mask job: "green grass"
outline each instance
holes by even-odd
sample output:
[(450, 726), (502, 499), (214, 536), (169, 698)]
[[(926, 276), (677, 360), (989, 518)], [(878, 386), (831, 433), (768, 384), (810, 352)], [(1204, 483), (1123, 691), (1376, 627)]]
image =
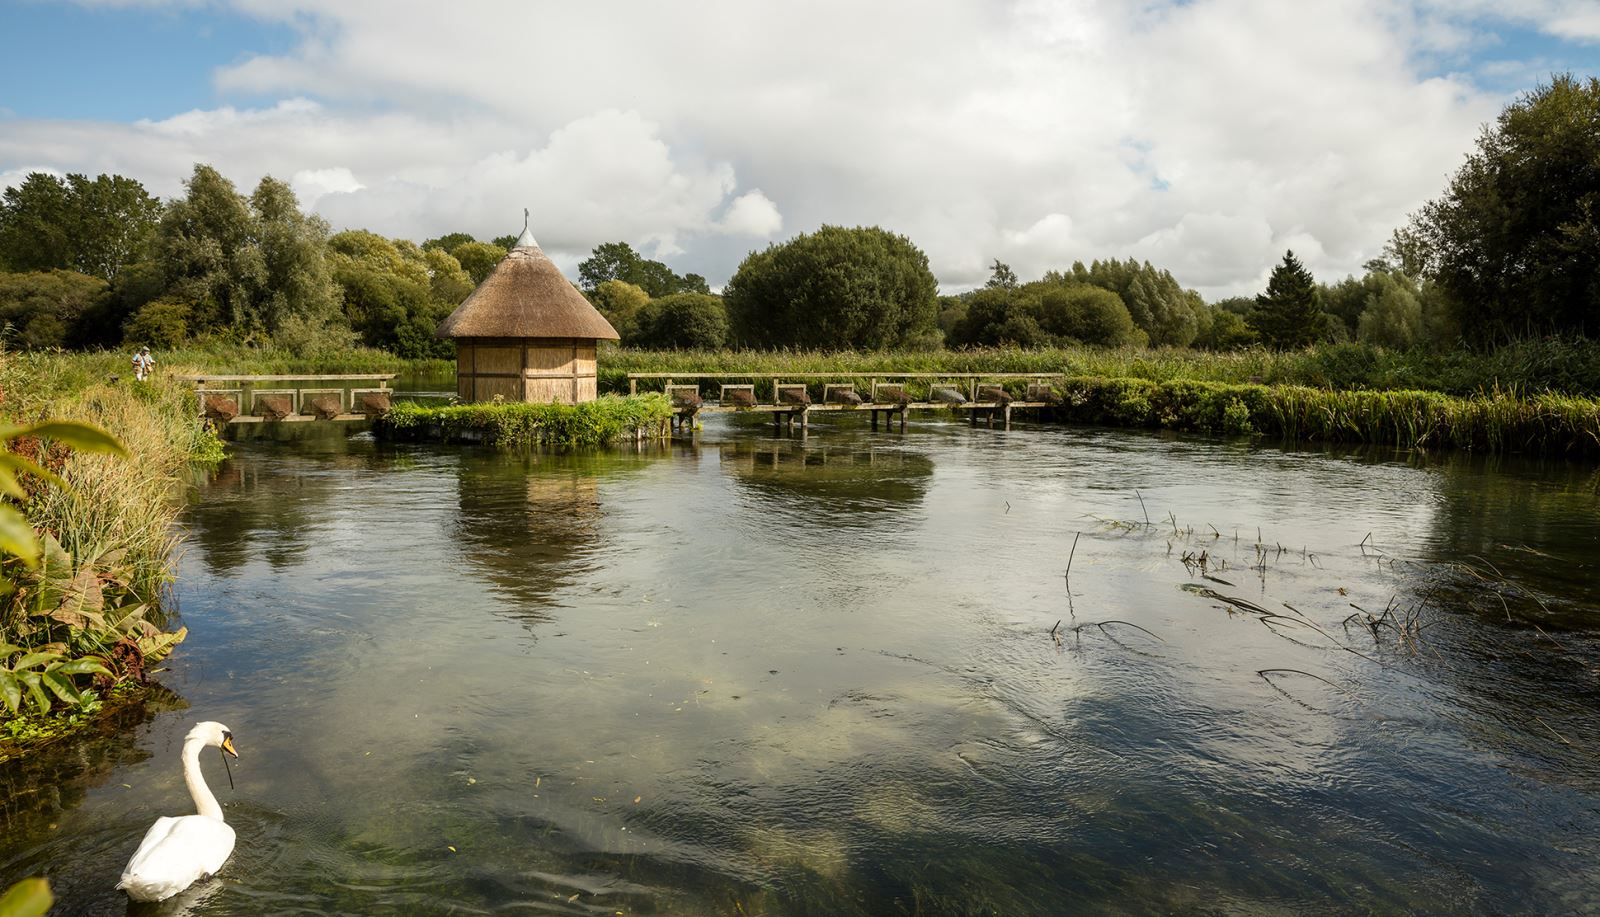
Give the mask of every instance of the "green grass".
[(507, 449), (521, 449), (544, 444), (565, 447), (602, 445), (638, 435), (656, 437), (670, 417), (670, 402), (661, 394), (647, 394), (634, 397), (604, 396), (596, 400), (575, 405), (502, 402), (428, 407), (408, 402), (399, 403), (377, 424), (378, 435), (402, 441), (446, 442), (479, 441)]
[(1360, 344), (1325, 345), (1301, 351), (1275, 352), (1257, 349), (1223, 353), (1171, 348), (1075, 348), (1026, 351), (1006, 348), (898, 353), (854, 353), (719, 351), (648, 351), (608, 348), (600, 354), (600, 383), (604, 391), (626, 392), (628, 372), (839, 372), (841, 379), (879, 372), (1045, 372), (1094, 377), (1297, 385), (1328, 389), (1413, 390), (1465, 395), (1505, 391), (1600, 396), (1600, 341), (1550, 340), (1518, 342), (1488, 353), (1469, 352), (1392, 351)]
[(1289, 440), (1389, 444), (1410, 448), (1459, 448), (1485, 451), (1581, 455), (1600, 454), (1600, 400), (1555, 394), (1522, 396), (1502, 391), (1464, 397), (1419, 391), (1339, 391), (1292, 385), (1243, 384), (1181, 380), (1165, 382), (1127, 378), (1073, 377), (1060, 386), (1066, 400), (1059, 413), (1075, 422), (1235, 434), (1264, 434)]
[[(257, 347), (216, 343), (154, 353), (157, 360), (155, 377), (159, 380), (172, 375), (201, 373), (267, 375), (354, 373), (393, 373), (426, 377), (450, 377), (455, 373), (454, 360), (406, 360), (384, 351), (360, 347), (303, 355), (275, 346)], [(131, 378), (131, 351), (88, 351), (84, 352), (26, 351), (6, 354), (17, 372), (31, 377), (42, 388), (30, 394), (48, 397), (80, 391), (93, 384), (106, 382), (114, 375), (125, 381)]]

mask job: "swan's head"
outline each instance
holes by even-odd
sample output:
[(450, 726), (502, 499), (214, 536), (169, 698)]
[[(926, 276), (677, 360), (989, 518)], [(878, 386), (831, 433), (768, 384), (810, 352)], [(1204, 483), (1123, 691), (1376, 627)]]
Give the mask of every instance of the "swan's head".
[(185, 741), (198, 741), (209, 747), (218, 747), (228, 754), (235, 758), (239, 757), (233, 744), (231, 731), (223, 724), (212, 721), (198, 723), (188, 734)]

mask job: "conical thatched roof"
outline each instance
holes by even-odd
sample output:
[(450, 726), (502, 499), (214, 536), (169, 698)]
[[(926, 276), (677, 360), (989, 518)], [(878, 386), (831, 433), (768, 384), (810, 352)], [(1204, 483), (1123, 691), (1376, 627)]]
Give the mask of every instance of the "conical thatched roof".
[(515, 246), (465, 300), (441, 323), (436, 333), (440, 338), (585, 338), (619, 340), (618, 333), (540, 249), (526, 228)]

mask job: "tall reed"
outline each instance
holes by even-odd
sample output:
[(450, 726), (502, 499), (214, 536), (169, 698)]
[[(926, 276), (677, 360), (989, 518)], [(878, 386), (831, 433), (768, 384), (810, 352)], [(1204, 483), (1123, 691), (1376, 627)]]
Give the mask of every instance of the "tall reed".
[(51, 534), (75, 557), (89, 557), (118, 549), (136, 592), (153, 602), (169, 575), (174, 537), (170, 529), (180, 507), (180, 472), (192, 461), (215, 461), (222, 457), (221, 441), (200, 421), (192, 394), (186, 386), (157, 379), (149, 383), (87, 381), (77, 357), (24, 357), (0, 352), (0, 389), (6, 397), (0, 415), (15, 423), (45, 417), (85, 421), (107, 430), (127, 447), (128, 458), (70, 452), (58, 470), (70, 489), (41, 488), (23, 509), (36, 528)]

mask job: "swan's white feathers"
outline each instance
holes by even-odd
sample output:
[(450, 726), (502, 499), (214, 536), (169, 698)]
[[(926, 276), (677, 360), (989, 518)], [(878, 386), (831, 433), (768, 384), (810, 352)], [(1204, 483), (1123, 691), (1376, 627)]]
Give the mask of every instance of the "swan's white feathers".
[(223, 810), (205, 783), (199, 764), (200, 750), (205, 747), (218, 747), (236, 757), (228, 728), (217, 722), (204, 722), (196, 725), (186, 736), (182, 756), (184, 778), (199, 815), (158, 818), (146, 834), (124, 870), (117, 887), (126, 891), (131, 899), (142, 901), (160, 901), (175, 895), (200, 879), (217, 873), (230, 856), (235, 843), (235, 831), (223, 821)]
[(217, 819), (198, 815), (178, 817), (162, 817), (153, 824), (125, 869), (118, 887), (126, 890), (131, 898), (150, 901), (161, 900), (179, 892), (201, 878), (216, 873), (228, 859), (235, 843), (235, 833), (232, 827)]

